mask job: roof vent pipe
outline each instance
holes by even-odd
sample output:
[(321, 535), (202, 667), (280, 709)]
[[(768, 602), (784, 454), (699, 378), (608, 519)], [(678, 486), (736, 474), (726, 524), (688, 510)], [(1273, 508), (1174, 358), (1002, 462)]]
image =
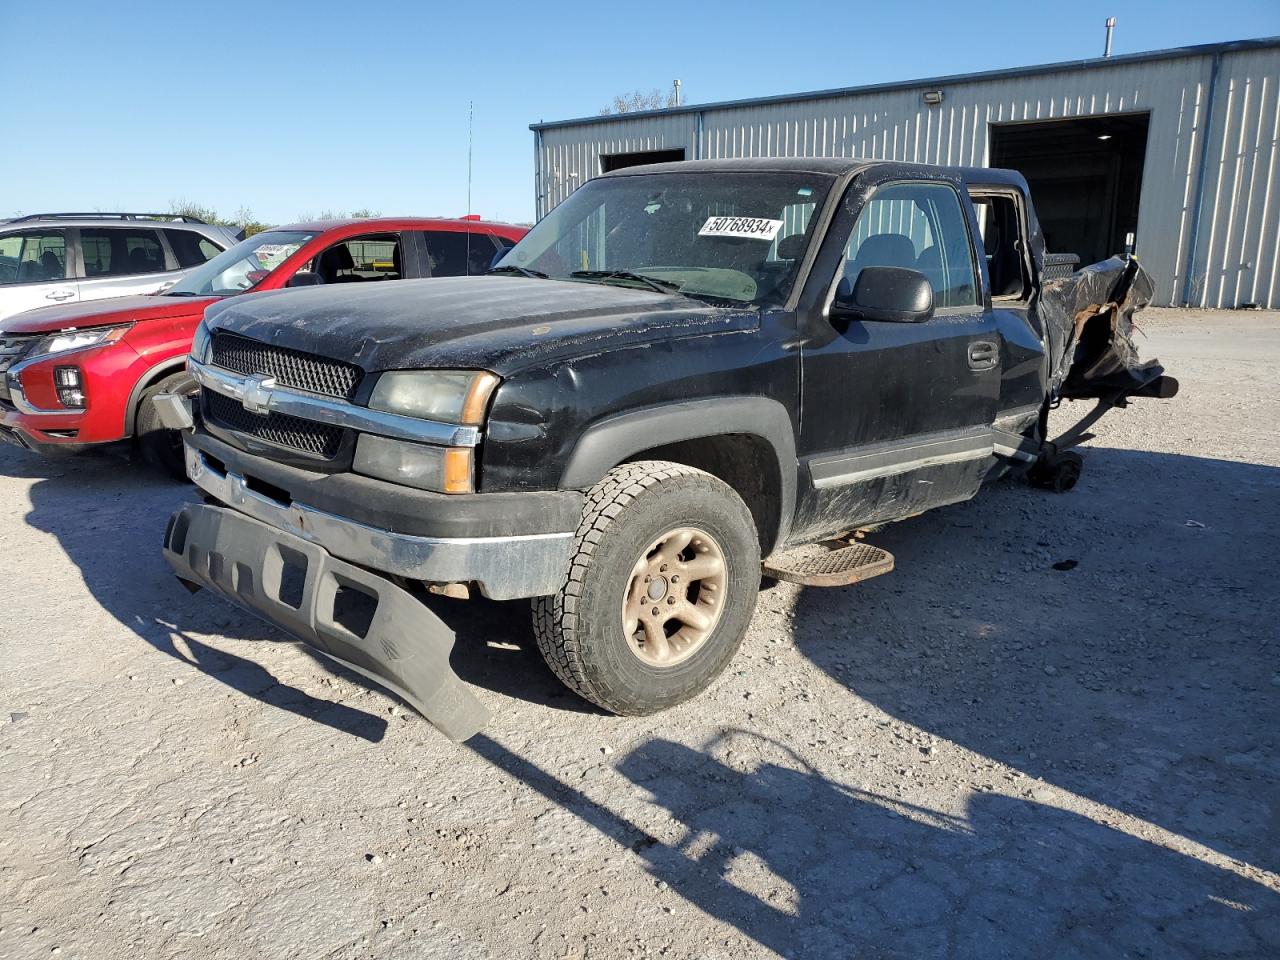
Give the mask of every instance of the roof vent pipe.
[(1104, 52), (1103, 57), (1107, 58), (1111, 57), (1112, 49), (1112, 44), (1113, 34), (1116, 22), (1115, 16), (1106, 19), (1106, 32)]
[(681, 106), (681, 82), (678, 78), (673, 81), (672, 107), (677, 107)]

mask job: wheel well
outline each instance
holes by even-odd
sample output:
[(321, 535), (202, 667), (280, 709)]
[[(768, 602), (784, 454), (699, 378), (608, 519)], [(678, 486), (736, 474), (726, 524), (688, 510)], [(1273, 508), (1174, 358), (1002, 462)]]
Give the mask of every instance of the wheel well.
[(131, 392), (128, 406), (126, 410), (125, 436), (130, 437), (135, 434), (137, 414), (143, 397), (146, 391), (168, 376), (181, 372), (185, 369), (186, 359), (185, 355), (171, 362), (167, 361), (162, 365), (147, 372), (145, 376), (138, 381)]
[(776, 455), (767, 441), (760, 437), (748, 434), (725, 434), (692, 439), (653, 447), (629, 456), (625, 462), (648, 460), (663, 460), (682, 464), (706, 471), (732, 487), (744, 501), (754, 519), (763, 554), (767, 554), (776, 546), (782, 509), (781, 479)]

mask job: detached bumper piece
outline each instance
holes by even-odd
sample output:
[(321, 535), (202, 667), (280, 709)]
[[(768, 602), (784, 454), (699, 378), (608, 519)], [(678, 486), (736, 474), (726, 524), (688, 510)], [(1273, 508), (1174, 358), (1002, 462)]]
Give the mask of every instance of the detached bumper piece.
[(223, 507), (191, 504), (172, 515), (165, 533), (164, 554), (182, 581), (207, 588), (274, 623), (318, 651), (398, 693), (453, 742), (463, 741), (482, 729), (489, 719), (489, 713), (453, 672), (448, 662), (455, 634), (416, 598), (387, 580), (333, 556), (315, 544)]

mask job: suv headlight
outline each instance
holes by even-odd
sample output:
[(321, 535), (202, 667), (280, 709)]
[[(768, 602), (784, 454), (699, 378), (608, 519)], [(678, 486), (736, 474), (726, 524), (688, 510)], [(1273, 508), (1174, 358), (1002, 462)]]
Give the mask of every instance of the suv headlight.
[(88, 328), (81, 330), (71, 329), (47, 336), (36, 347), (31, 356), (44, 356), (80, 350), (118, 341), (134, 324), (129, 324)]
[(369, 408), (416, 418), (470, 426), (482, 426), (490, 397), (499, 381), (498, 377), (486, 371), (389, 371), (379, 376), (368, 402)]
[(190, 352), (191, 359), (198, 363), (205, 364), (209, 362), (211, 353), (211, 332), (206, 323), (202, 320), (195, 331)]

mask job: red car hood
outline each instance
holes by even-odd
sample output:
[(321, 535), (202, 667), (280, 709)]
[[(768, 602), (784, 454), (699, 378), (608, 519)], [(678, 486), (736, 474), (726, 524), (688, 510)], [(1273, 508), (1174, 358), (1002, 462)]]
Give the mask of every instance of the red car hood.
[(54, 332), (69, 328), (83, 328), (127, 322), (166, 319), (180, 316), (201, 315), (205, 307), (219, 298), (209, 297), (142, 296), (136, 295), (44, 307), (22, 313), (0, 322), (0, 328), (5, 333), (37, 333)]

